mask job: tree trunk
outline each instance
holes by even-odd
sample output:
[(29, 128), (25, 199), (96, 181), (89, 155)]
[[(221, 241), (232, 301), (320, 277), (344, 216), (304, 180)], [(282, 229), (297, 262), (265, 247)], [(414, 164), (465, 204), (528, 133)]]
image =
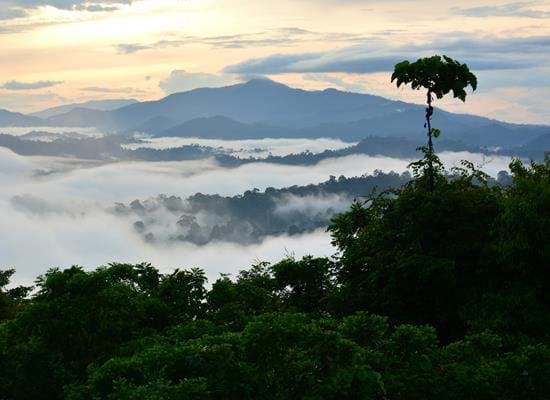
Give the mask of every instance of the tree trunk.
[(433, 190), (435, 185), (435, 176), (433, 162), (433, 155), (434, 153), (432, 136), (431, 119), (433, 112), (433, 108), (431, 104), (432, 102), (432, 95), (431, 90), (428, 90), (427, 99), (428, 106), (426, 109), (426, 118), (428, 133), (429, 140), (428, 145), (428, 166), (429, 184), (430, 190)]

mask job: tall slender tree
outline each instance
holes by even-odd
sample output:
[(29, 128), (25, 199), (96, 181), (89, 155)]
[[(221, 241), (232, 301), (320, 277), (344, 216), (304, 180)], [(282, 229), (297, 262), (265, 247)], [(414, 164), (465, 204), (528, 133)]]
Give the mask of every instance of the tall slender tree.
[(434, 96), (438, 99), (442, 98), (447, 94), (452, 91), (454, 98), (458, 98), (465, 102), (467, 94), (465, 89), (469, 86), (475, 91), (477, 88), (477, 78), (469, 69), (467, 65), (459, 62), (445, 55), (441, 56), (437, 55), (420, 59), (413, 63), (406, 60), (397, 64), (391, 78), (391, 82), (396, 81), (397, 87), (404, 85), (410, 84), (413, 90), (427, 89), (426, 125), (428, 137), (427, 164), (430, 188), (433, 189), (435, 182), (434, 157), (433, 137), (439, 137), (440, 133), (438, 129), (433, 128), (431, 123), (434, 110), (432, 104)]

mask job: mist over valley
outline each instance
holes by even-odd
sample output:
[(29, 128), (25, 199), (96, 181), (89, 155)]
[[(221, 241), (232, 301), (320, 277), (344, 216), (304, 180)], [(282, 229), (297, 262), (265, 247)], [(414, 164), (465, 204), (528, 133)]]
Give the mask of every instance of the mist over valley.
[[(233, 254), (237, 262), (223, 265), (223, 273), (237, 270), (261, 253), (275, 260), (286, 253), (328, 255), (333, 251), (326, 228), (333, 217), (374, 192), (400, 187), (410, 179), (409, 164), (417, 158), (422, 141), (415, 128), (420, 107), (377, 97), (334, 91), (304, 92), (264, 79), (229, 87), (176, 94), (156, 102), (142, 104), (132, 100), (67, 105), (26, 116), (14, 115), (0, 120), (5, 125), (21, 125), (0, 128), (1, 186), (0, 194), (3, 261), (19, 270), (21, 278), (33, 276), (47, 266), (96, 265), (118, 260), (126, 262), (149, 261), (162, 268), (189, 266), (196, 260), (215, 277), (222, 269), (215, 254)], [(437, 144), (441, 159), (449, 170), (463, 159), (471, 160), (496, 179), (500, 171), (506, 171), (512, 156), (541, 159), (548, 128), (543, 126), (520, 126), (442, 112), (437, 123), (451, 124), (451, 128)], [(26, 236), (24, 247), (39, 249), (42, 256), (38, 261), (22, 255), (21, 237)], [(296, 123), (294, 112), (309, 117)], [(68, 237), (70, 226), (78, 227), (74, 237)], [(485, 126), (490, 126), (484, 136), (476, 133)], [(190, 120), (176, 123), (175, 116)], [(140, 124), (142, 131), (127, 129)], [(266, 103), (257, 101), (258, 97), (270, 100)], [(213, 116), (203, 116), (207, 108)]]

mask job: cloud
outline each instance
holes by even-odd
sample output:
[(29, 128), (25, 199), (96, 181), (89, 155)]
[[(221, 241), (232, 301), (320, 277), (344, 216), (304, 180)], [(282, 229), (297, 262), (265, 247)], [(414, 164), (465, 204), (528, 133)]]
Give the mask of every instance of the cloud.
[(81, 265), (90, 269), (112, 262), (134, 263), (149, 262), (165, 272), (170, 272), (177, 268), (188, 268), (199, 267), (205, 270), (210, 281), (216, 280), (222, 272), (235, 274), (240, 270), (247, 269), (257, 260), (276, 262), (290, 253), (298, 257), (311, 254), (322, 256), (331, 256), (334, 252), (328, 233), (322, 230), (300, 236), (282, 236), (269, 238), (256, 245), (247, 246), (230, 243), (219, 243), (203, 246), (196, 246), (188, 243), (154, 244), (145, 243), (133, 230), (131, 225), (117, 217), (103, 213), (92, 213), (82, 217), (71, 217), (57, 214), (44, 217), (29, 216), (23, 213), (14, 212), (0, 215), (0, 227), (3, 231), (0, 247), (4, 267), (15, 268), (17, 272), (14, 280), (15, 284), (31, 284), (38, 275), (53, 267), (66, 268), (72, 265)]
[[(34, 10), (43, 7), (48, 6), (63, 10), (95, 12), (111, 12), (119, 10), (121, 5), (129, 5), (133, 3), (133, 0), (0, 0), (0, 20), (10, 20), (25, 17), (29, 15), (29, 10)], [(9, 33), (14, 31), (18, 31), (34, 26), (31, 23), (30, 25), (14, 26), (4, 31), (0, 30), (0, 33)]]
[(116, 5), (112, 5), (92, 4), (81, 4), (73, 7), (73, 10), (81, 11), (96, 12), (111, 12), (116, 11), (120, 9), (120, 7)]
[(521, 17), (543, 19), (550, 17), (550, 12), (531, 8), (539, 3), (531, 0), (527, 2), (514, 2), (501, 5), (483, 6), (468, 8), (453, 8), (452, 10), (455, 14), (473, 17)]
[[(384, 157), (354, 156), (326, 160), (314, 166), (290, 166), (256, 163), (233, 169), (222, 168), (211, 160), (179, 162), (125, 162), (101, 165), (75, 160), (40, 157), (22, 157), (0, 147), (0, 186), (5, 189), (0, 192), (0, 249), (2, 268), (17, 268), (17, 281), (28, 284), (39, 274), (51, 267), (67, 267), (76, 263), (91, 268), (110, 262), (151, 262), (165, 271), (178, 267), (204, 267), (212, 279), (222, 272), (233, 272), (248, 267), (256, 258), (275, 262), (289, 251), (301, 256), (306, 254), (329, 255), (333, 253), (328, 234), (322, 231), (300, 236), (270, 238), (257, 245), (247, 246), (224, 243), (215, 243), (199, 247), (184, 242), (170, 245), (144, 243), (129, 221), (105, 211), (116, 202), (129, 202), (135, 199), (146, 199), (163, 193), (184, 198), (199, 192), (206, 194), (218, 193), (223, 196), (233, 196), (255, 187), (263, 191), (268, 187), (285, 187), (323, 182), (331, 175), (356, 176), (378, 170), (404, 172), (409, 161)], [(340, 210), (344, 206), (341, 199), (326, 197), (306, 200), (291, 198), (278, 212), (291, 213), (293, 209), (311, 209), (312, 213), (333, 203)], [(441, 158), (448, 165), (457, 163), (462, 159), (469, 159), (478, 164), (485, 162), (482, 155), (466, 153), (441, 153)], [(484, 168), (493, 175), (508, 166), (509, 158), (497, 157)], [(288, 148), (280, 153), (291, 152), (295, 142), (287, 142)], [(268, 141), (267, 146), (283, 146), (282, 142)], [(237, 149), (241, 143), (225, 144)], [(37, 176), (37, 171), (49, 172)], [(329, 148), (335, 144), (325, 143)], [(263, 143), (254, 143), (261, 148)]]
[(216, 148), (224, 147), (230, 154), (244, 158), (252, 156), (256, 158), (264, 158), (270, 155), (277, 156), (282, 156), (309, 151), (313, 153), (320, 153), (326, 150), (339, 150), (350, 146), (356, 143), (351, 142), (344, 142), (338, 139), (326, 138), (311, 139), (291, 138), (234, 140), (208, 139), (196, 138), (163, 137), (159, 138), (144, 139), (142, 142), (128, 145), (123, 147), (132, 149), (141, 148), (166, 149), (182, 147), (183, 146), (197, 144), (201, 146)]
[(334, 194), (299, 196), (288, 194), (283, 197), (282, 202), (276, 206), (274, 213), (278, 215), (290, 218), (296, 213), (300, 213), (306, 215), (310, 218), (314, 218), (320, 213), (325, 213), (330, 209), (337, 213), (345, 212), (350, 206), (353, 200), (347, 196)]
[(232, 76), (211, 74), (207, 73), (198, 73), (188, 72), (184, 70), (174, 70), (167, 78), (159, 82), (159, 87), (167, 94), (190, 90), (203, 87), (220, 87), (235, 83), (237, 80)]
[(5, 83), (0, 87), (8, 90), (32, 90), (52, 87), (63, 83), (63, 81), (46, 81), (24, 82), (13, 80)]
[[(25, 10), (24, 9), (16, 8), (12, 8), (2, 7), (0, 10), (0, 20), (7, 20), (21, 18), (26, 16), (27, 14)], [(3, 5), (1, 1), (0, 2), (0, 6), (2, 6)]]
[[(152, 197), (162, 193), (184, 197), (200, 192), (232, 196), (254, 187), (263, 190), (267, 187), (285, 187), (325, 181), (329, 175), (353, 176), (372, 172), (376, 169), (387, 171), (404, 171), (409, 161), (382, 157), (354, 156), (324, 161), (314, 166), (286, 166), (258, 163), (231, 169), (221, 168), (212, 161), (165, 163), (117, 163), (98, 166), (76, 160), (64, 160), (39, 157), (22, 157), (0, 147), (0, 185), (5, 189), (0, 192), (0, 249), (2, 268), (17, 268), (17, 280), (21, 283), (30, 283), (39, 274), (51, 267), (67, 267), (76, 263), (91, 268), (110, 262), (151, 262), (165, 271), (178, 267), (204, 267), (210, 278), (215, 278), (221, 272), (234, 272), (247, 267), (256, 259), (276, 261), (289, 252), (294, 252), (298, 257), (306, 254), (331, 255), (333, 251), (328, 234), (322, 230), (301, 236), (270, 238), (257, 245), (247, 246), (224, 243), (215, 243), (200, 247), (185, 243), (177, 243), (170, 245), (144, 243), (129, 221), (105, 211), (116, 202), (125, 202)], [(327, 197), (306, 201), (290, 198), (288, 204), (281, 206), (280, 213), (291, 213), (293, 209), (321, 209), (334, 200), (335, 207), (343, 207), (341, 200)], [(483, 162), (483, 156), (467, 153), (442, 153), (441, 158), (448, 164), (467, 158), (478, 164)], [(493, 174), (506, 168), (509, 158), (497, 157), (484, 169)], [(37, 177), (37, 170), (54, 172)]]
[(133, 0), (59, 0), (4, 0), (3, 2), (7, 4), (25, 9), (32, 8), (36, 8), (44, 6), (49, 6), (65, 10), (80, 10), (87, 9), (87, 7), (101, 7), (109, 9), (111, 7), (124, 4), (129, 5), (133, 3)]
[(200, 44), (214, 48), (237, 49), (241, 48), (262, 47), (290, 47), (300, 44), (312, 42), (337, 42), (358, 43), (372, 37), (361, 34), (341, 32), (315, 32), (296, 27), (285, 27), (261, 32), (227, 35), (209, 36), (176, 35), (151, 43), (124, 43), (115, 45), (119, 54), (130, 54), (145, 50), (159, 49), (180, 47), (191, 44)]
[(372, 39), (362, 44), (325, 52), (288, 54), (275, 54), (267, 57), (250, 59), (224, 68), (224, 73), (247, 74), (315, 73), (370, 73), (391, 71), (396, 63), (404, 59), (412, 59), (437, 53), (446, 53), (467, 63), (475, 70), (502, 70), (548, 66), (550, 50), (550, 36), (514, 37), (505, 38), (497, 37), (480, 37), (458, 33), (449, 33), (432, 42), (420, 44), (412, 43), (397, 46), (385, 39)]
[(135, 90), (133, 88), (127, 87), (121, 88), (103, 87), (92, 86), (88, 87), (80, 88), (81, 91), (100, 93), (127, 93), (132, 92)]
[(340, 78), (340, 77), (329, 74), (322, 74), (316, 73), (314, 74), (307, 74), (303, 76), (304, 80), (316, 82), (322, 82), (327, 83), (341, 90), (346, 91), (358, 93), (367, 93), (367, 82), (361, 79), (356, 78), (351, 82)]
[(154, 47), (150, 45), (130, 44), (118, 44), (117, 46), (116, 44), (117, 51), (118, 53), (123, 54), (129, 54), (148, 49), (152, 48)]

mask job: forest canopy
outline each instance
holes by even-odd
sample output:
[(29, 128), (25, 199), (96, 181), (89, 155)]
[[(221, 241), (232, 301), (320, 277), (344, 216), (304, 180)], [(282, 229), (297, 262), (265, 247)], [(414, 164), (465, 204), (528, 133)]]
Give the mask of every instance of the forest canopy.
[(165, 275), (149, 264), (111, 264), (89, 272), (77, 266), (65, 270), (53, 269), (37, 279), (35, 289), (9, 286), (12, 269), (0, 273), (0, 398), (8, 400), (35, 399), (244, 399), (546, 399), (550, 390), (550, 273), (550, 156), (544, 162), (525, 165), (518, 161), (511, 163), (512, 181), (509, 186), (489, 185), (484, 174), (467, 162), (450, 175), (438, 171), (432, 191), (423, 171), (403, 187), (379, 193), (355, 203), (349, 211), (335, 217), (329, 229), (338, 251), (334, 258), (289, 258), (275, 264), (257, 263), (233, 278), (223, 275), (210, 285), (201, 269), (179, 270)]

